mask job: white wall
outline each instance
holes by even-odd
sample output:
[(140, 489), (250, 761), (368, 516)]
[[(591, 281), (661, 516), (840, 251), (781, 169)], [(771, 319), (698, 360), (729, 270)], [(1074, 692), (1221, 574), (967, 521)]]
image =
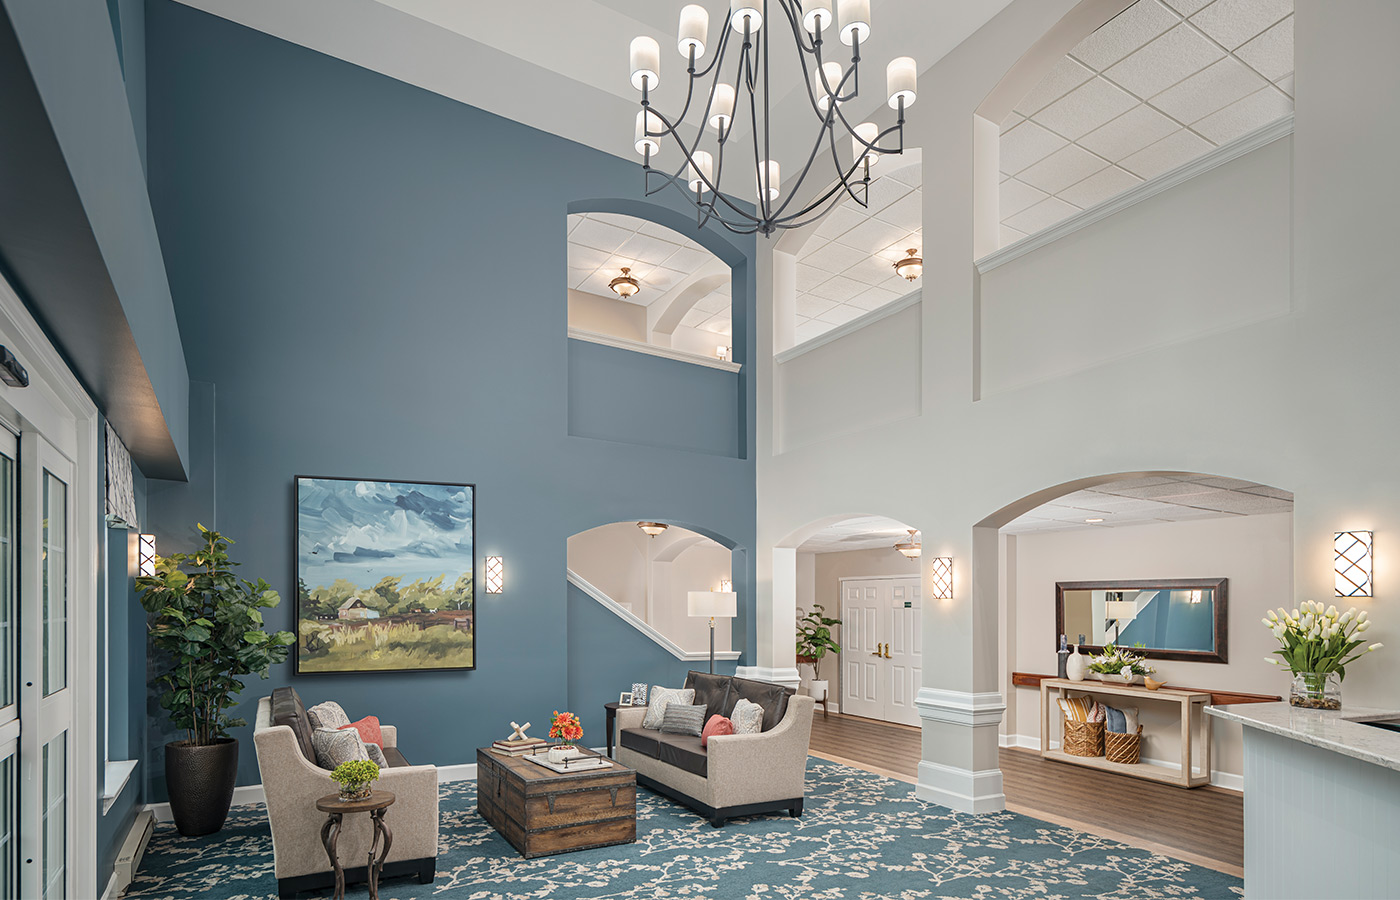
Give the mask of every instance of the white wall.
[[(708, 538), (674, 525), (655, 538), (648, 537), (633, 521), (600, 526), (570, 537), (567, 543), (567, 567), (687, 651), (707, 651), (709, 647), (709, 619), (689, 617), (687, 609), (687, 593), (692, 590), (714, 590), (731, 576), (732, 555), (730, 551)], [(716, 620), (715, 650), (731, 650), (731, 620)]]
[[(1054, 675), (1057, 667), (1055, 621), (1055, 586), (1057, 582), (1119, 579), (1228, 578), (1228, 660), (1227, 664), (1150, 660), (1160, 678), (1178, 686), (1286, 696), (1289, 682), (1286, 673), (1262, 661), (1278, 645), (1259, 621), (1268, 609), (1292, 603), (1292, 514), (1285, 513), (1115, 528), (1086, 529), (1009, 537), (1014, 543), (1015, 618), (1009, 622), (1010, 638), (1005, 670)], [(1138, 704), (1144, 711), (1145, 756), (1174, 761), (1180, 735), (1170, 730), (1176, 721), (1174, 704)], [(1235, 788), (1242, 773), (1242, 741), (1239, 725), (1213, 720), (1214, 768), (1229, 777), (1221, 782)], [(1039, 690), (1017, 687), (1014, 710), (1003, 723), (1003, 733), (1020, 737), (1019, 745), (1039, 747)]]

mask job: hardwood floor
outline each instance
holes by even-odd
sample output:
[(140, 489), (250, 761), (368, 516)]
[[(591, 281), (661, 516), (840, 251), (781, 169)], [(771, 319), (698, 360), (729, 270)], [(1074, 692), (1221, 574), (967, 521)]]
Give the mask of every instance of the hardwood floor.
[[(1034, 751), (1004, 748), (999, 754), (1008, 808), (1032, 817), (1075, 828), (1234, 875), (1243, 875), (1243, 817), (1242, 794), (1210, 787), (1190, 790), (1044, 760)], [(813, 755), (914, 783), (921, 754), (921, 729), (844, 715), (818, 716), (814, 720), (810, 748)]]

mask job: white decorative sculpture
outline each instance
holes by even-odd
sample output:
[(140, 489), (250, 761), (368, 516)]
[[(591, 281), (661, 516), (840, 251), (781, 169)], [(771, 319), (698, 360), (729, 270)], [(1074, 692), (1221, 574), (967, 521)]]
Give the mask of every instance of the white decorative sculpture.
[(513, 730), (509, 740), (523, 740), (527, 739), (526, 731), (532, 725), (528, 721), (524, 725), (520, 725), (513, 721), (511, 723)]

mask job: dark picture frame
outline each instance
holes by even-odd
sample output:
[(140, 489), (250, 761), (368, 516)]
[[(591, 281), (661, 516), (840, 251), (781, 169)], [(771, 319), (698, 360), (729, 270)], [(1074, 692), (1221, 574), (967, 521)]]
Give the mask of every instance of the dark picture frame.
[(294, 479), (295, 517), (293, 565), (295, 624), (294, 672), (299, 675), (466, 671), (477, 669), (476, 484), (468, 483), (298, 475)]
[[(1065, 633), (1065, 593), (1071, 591), (1213, 590), (1213, 651), (1194, 651), (1128, 647), (1136, 654), (1144, 657), (1165, 660), (1222, 663), (1228, 663), (1228, 578), (1223, 578), (1179, 579), (1113, 580), (1104, 581), (1056, 582), (1054, 648), (1059, 650), (1059, 636)], [(1080, 652), (1098, 653), (1104, 649), (1101, 645), (1083, 644)], [(1071, 644), (1077, 635), (1068, 635)]]

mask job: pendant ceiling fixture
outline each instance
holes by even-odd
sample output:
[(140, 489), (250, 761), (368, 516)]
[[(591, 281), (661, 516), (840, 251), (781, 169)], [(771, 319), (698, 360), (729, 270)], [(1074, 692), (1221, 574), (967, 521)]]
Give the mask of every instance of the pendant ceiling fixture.
[[(634, 128), (634, 147), (643, 157), (647, 195), (674, 185), (696, 206), (700, 227), (713, 218), (735, 233), (767, 235), (814, 222), (847, 196), (866, 207), (871, 168), (883, 154), (902, 154), (905, 111), (916, 99), (917, 71), (914, 59), (900, 56), (887, 64), (887, 104), (897, 112), (897, 123), (883, 130), (870, 121), (852, 125), (842, 109), (860, 97), (860, 48), (871, 32), (870, 0), (838, 0), (836, 15), (830, 0), (731, 0), (726, 29), (722, 24), (709, 63), (698, 68), (710, 45), (708, 11), (694, 3), (681, 9), (677, 49), (687, 62), (688, 82), (684, 106), (673, 118), (652, 107), (650, 98), (659, 83), (661, 49), (652, 37), (635, 37), (630, 46), (631, 84), (642, 93)], [(790, 90), (791, 79), (770, 80), (770, 41), (775, 30), (783, 43), (789, 34), (798, 49), (799, 81), (818, 125), (809, 157), (785, 187), (781, 180), (781, 165), (771, 154), (772, 96), (784, 97)], [(829, 155), (832, 172), (821, 177), (835, 182), (800, 208), (791, 208), (820, 157)], [(730, 170), (738, 169), (728, 184), (723, 182), (725, 151), (736, 124), (745, 119), (752, 128), (752, 143), (743, 140)], [(668, 135), (683, 157), (673, 174), (651, 167)], [(824, 59), (825, 38), (834, 33), (850, 50), (850, 65)], [(848, 138), (852, 153), (849, 163), (839, 157)], [(686, 117), (693, 109), (699, 111), (695, 124), (686, 128)], [(661, 175), (662, 183), (652, 187), (652, 172)], [(757, 201), (753, 210), (745, 203), (751, 196)]]
[(622, 267), (620, 276), (613, 278), (609, 283), (609, 288), (623, 299), (628, 299), (640, 291), (640, 285), (637, 279), (630, 275), (630, 267)]
[(921, 557), (921, 541), (918, 535), (917, 529), (908, 529), (909, 538), (894, 545), (895, 549), (909, 559), (915, 559)]
[(912, 283), (921, 276), (923, 265), (916, 248), (909, 248), (906, 256), (893, 264), (896, 273)]
[(668, 524), (653, 522), (638, 522), (637, 526), (650, 537), (655, 538), (669, 528)]

